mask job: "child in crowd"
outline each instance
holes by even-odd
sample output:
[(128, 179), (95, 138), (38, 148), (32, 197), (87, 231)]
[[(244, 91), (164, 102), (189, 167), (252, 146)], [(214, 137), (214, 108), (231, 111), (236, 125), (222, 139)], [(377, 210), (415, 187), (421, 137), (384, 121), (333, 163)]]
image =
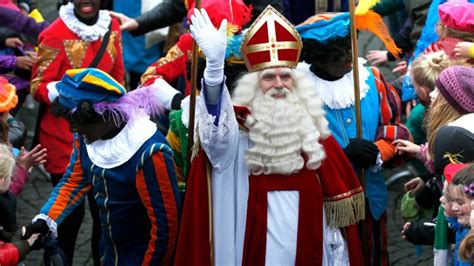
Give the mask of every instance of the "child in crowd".
[(454, 265), (472, 265), (462, 260), (461, 260), (458, 252), (459, 246), (468, 233), (470, 229), (469, 223), (470, 219), (470, 214), (472, 210), (471, 206), (471, 202), (474, 197), (474, 186), (471, 190), (471, 184), (474, 184), (474, 164), (469, 165), (465, 164), (450, 164), (445, 167), (444, 175), (448, 183), (445, 196), (447, 201), (451, 208), (450, 209), (455, 216), (450, 218), (445, 211), (446, 219), (448, 220), (450, 227), (456, 231), (456, 237), (453, 260), (454, 258)]
[[(14, 170), (12, 181), (10, 189), (14, 195), (18, 195), (22, 190), (24, 185), (28, 179), (28, 171), (32, 166), (42, 164), (46, 161), (46, 149), (42, 149), (41, 145), (36, 145), (31, 151), (27, 152), (23, 146), (18, 149), (12, 147), (12, 151), (16, 158), (17, 166)], [(4, 78), (0, 77), (0, 143), (12, 146), (10, 142), (8, 117), (9, 119), (9, 113), (18, 103), (15, 86), (11, 84)]]
[(11, 241), (13, 235), (16, 228), (16, 201), (14, 193), (11, 192), (12, 176), (13, 175), (16, 163), (10, 147), (6, 144), (0, 144), (0, 171), (0, 265), (4, 266), (15, 265), (24, 258), (37, 238), (39, 234), (35, 234), (26, 240), (21, 240)]
[(397, 145), (397, 149), (399, 153), (407, 153), (424, 162), (428, 169), (432, 172), (434, 172), (433, 160), (434, 156), (434, 148), (432, 144), (435, 140), (436, 134), (439, 128), (452, 122), (464, 115), (469, 114), (474, 112), (474, 86), (471, 82), (474, 77), (474, 69), (462, 66), (453, 66), (442, 71), (436, 82), (437, 88), (429, 94), (432, 104), (426, 121), (427, 139), (426, 145), (417, 145), (409, 141), (403, 140), (397, 140), (393, 142)]
[[(427, 108), (431, 105), (431, 100), (429, 95), (436, 87), (435, 82), (441, 71), (448, 67), (451, 62), (448, 57), (443, 51), (432, 53), (420, 55), (417, 59), (413, 61), (410, 73), (411, 80), (415, 87), (419, 102), (413, 109), (406, 123), (406, 125), (412, 134), (414, 143), (418, 145), (426, 143), (426, 131), (423, 125), (424, 125), (425, 117)], [(405, 184), (405, 190), (410, 191), (414, 194), (422, 189), (424, 184), (431, 176), (422, 165), (418, 161), (414, 161), (414, 165), (421, 177), (416, 177)]]
[[(474, 200), (471, 200), (470, 203), (471, 209), (469, 223), (471, 230), (467, 236), (463, 239), (459, 247), (459, 251), (458, 255), (462, 260), (467, 262), (474, 263), (474, 231), (471, 229), (474, 228)], [(470, 198), (474, 198), (474, 183), (472, 183), (468, 186), (466, 186), (465, 190), (466, 194), (468, 194)], [(470, 165), (461, 171), (462, 172), (466, 173), (466, 175), (474, 176), (474, 165), (472, 162)]]
[(439, 22), (436, 30), (440, 39), (428, 47), (424, 52), (426, 53), (443, 50), (451, 58), (457, 58), (456, 48), (458, 44), (465, 42), (474, 42), (474, 4), (467, 2), (458, 3), (461, 1), (448, 1), (438, 6), (439, 18)]

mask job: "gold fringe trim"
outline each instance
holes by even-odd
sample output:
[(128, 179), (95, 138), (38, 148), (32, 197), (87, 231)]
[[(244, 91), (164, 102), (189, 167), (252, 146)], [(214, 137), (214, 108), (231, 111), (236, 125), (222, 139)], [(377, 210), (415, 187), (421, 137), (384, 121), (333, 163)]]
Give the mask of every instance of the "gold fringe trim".
[(328, 226), (332, 228), (339, 228), (348, 226), (356, 223), (361, 220), (365, 219), (365, 200), (364, 193), (360, 192), (350, 197), (335, 201), (324, 202), (324, 206), (326, 213), (326, 221)]

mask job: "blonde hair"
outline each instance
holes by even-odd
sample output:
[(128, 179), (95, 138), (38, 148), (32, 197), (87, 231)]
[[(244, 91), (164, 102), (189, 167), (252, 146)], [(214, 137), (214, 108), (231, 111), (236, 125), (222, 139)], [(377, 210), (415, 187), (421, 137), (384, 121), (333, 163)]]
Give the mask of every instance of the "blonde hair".
[(450, 62), (449, 58), (444, 51), (440, 51), (432, 53), (423, 54), (416, 58), (412, 63), (410, 76), (411, 76), (413, 82), (418, 86), (424, 87), (430, 91), (433, 91), (436, 87), (435, 82), (441, 71), (450, 66)]
[(441, 22), (440, 21), (437, 25), (436, 31), (439, 35), (439, 39), (442, 39), (448, 37), (457, 38), (465, 41), (474, 42), (474, 33), (472, 32), (466, 31), (462, 31), (451, 28)]
[(6, 179), (11, 177), (13, 173), (15, 166), (16, 162), (11, 150), (11, 148), (6, 144), (2, 143), (1, 145), (0, 143), (0, 180)]
[(440, 92), (429, 109), (425, 125), (426, 130), (427, 134), (429, 153), (430, 158), (434, 158), (434, 142), (438, 129), (443, 126), (455, 120), (462, 115), (456, 109), (451, 106)]

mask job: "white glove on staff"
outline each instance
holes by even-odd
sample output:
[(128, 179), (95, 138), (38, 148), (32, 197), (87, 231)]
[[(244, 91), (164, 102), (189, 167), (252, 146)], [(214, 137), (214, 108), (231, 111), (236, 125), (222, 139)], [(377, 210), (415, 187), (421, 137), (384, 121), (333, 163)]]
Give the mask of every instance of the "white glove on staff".
[(204, 78), (208, 86), (215, 86), (221, 84), (224, 76), (224, 70), (223, 72), (227, 38), (226, 35), (227, 21), (226, 19), (222, 20), (221, 24), (218, 30), (213, 25), (205, 9), (198, 10), (194, 8), (194, 13), (191, 17), (190, 31), (194, 39), (206, 56), (206, 68), (204, 72)]

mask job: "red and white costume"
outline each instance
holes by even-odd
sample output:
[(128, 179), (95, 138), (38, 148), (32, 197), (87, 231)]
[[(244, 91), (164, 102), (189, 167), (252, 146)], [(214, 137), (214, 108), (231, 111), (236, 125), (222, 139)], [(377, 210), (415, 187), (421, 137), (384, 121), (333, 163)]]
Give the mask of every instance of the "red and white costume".
[[(203, 85), (203, 96), (199, 97), (196, 116), (199, 140), (202, 149), (192, 163), (187, 189), (179, 235), (175, 265), (359, 265), (363, 265), (362, 253), (356, 222), (364, 217), (364, 193), (348, 160), (335, 140), (329, 133), (327, 126), (321, 130), (321, 137), (318, 141), (326, 154), (315, 171), (305, 167), (290, 174), (252, 174), (246, 157), (255, 144), (246, 128), (239, 124), (236, 117), (242, 118), (241, 108), (234, 109), (230, 96), (222, 81), (217, 108), (213, 108), (206, 99), (208, 91), (217, 88), (209, 86), (204, 80)], [(279, 66), (296, 66), (302, 42), (293, 27), (273, 7), (268, 7), (248, 30), (251, 37), (244, 37), (242, 48), (256, 44), (266, 52), (265, 47), (284, 47), (274, 54), (285, 59), (265, 60), (266, 56), (254, 57), (252, 61), (245, 60), (250, 71)], [(326, 125), (324, 117), (320, 116), (316, 124)], [(249, 53), (263, 53), (254, 47)], [(260, 36), (269, 32), (278, 36)], [(208, 183), (212, 197), (208, 197)]]
[(114, 79), (123, 84), (124, 80), (124, 70), (121, 40), (121, 34), (118, 21), (110, 17), (107, 11), (103, 10), (99, 11), (99, 17), (96, 24), (89, 26), (81, 22), (74, 16), (72, 2), (67, 5), (62, 6), (59, 13), (60, 17), (39, 35), (39, 43), (38, 60), (33, 69), (31, 85), (31, 93), (34, 98), (48, 107), (41, 120), (39, 135), (39, 143), (48, 150), (48, 159), (44, 166), (49, 173), (59, 174), (64, 173), (72, 150), (72, 135), (65, 119), (56, 117), (49, 111), (50, 99), (47, 87), (60, 80), (68, 69), (89, 67), (102, 44), (102, 40), (112, 22), (112, 31), (105, 51), (97, 67), (111, 75)]

